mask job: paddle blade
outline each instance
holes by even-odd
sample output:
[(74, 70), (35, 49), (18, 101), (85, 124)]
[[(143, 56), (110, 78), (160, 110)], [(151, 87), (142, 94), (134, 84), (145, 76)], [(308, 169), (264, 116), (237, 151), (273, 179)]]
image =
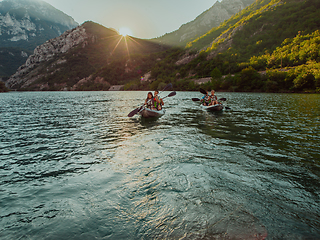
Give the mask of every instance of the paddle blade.
[(128, 114), (128, 117), (131, 117), (138, 113), (141, 109), (143, 107), (139, 107), (135, 109)]
[(162, 91), (162, 92), (172, 88), (172, 83), (168, 83), (170, 84), (167, 84), (163, 90)]
[(219, 101), (226, 101), (226, 98), (220, 98)]
[(176, 94), (175, 90), (174, 92), (172, 92), (167, 96), (161, 99), (164, 99), (168, 97), (171, 97), (176, 95)]
[(175, 90), (174, 92), (172, 92), (167, 96), (170, 97), (177, 95), (176, 94)]
[(192, 101), (200, 101), (200, 99), (198, 98), (192, 98)]
[(206, 95), (207, 93), (207, 91), (201, 88), (200, 87), (200, 91), (201, 93)]

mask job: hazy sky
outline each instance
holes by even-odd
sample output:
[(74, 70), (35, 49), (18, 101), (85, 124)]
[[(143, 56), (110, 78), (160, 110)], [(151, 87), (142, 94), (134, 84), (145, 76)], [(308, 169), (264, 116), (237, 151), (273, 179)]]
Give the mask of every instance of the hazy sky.
[(183, 24), (191, 21), (214, 4), (217, 0), (76, 0), (44, 0), (56, 8), (64, 12), (72, 17), (80, 24), (88, 20), (96, 22), (106, 27), (110, 27), (118, 30), (125, 27), (131, 30), (132, 36), (140, 38), (151, 38), (160, 36), (166, 33), (171, 32), (177, 29)]

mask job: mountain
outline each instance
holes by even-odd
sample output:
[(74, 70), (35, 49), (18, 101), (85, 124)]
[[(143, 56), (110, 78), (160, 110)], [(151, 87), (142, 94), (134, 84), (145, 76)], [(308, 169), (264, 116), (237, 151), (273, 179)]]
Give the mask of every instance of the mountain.
[[(121, 37), (116, 31), (103, 27), (96, 23), (88, 22), (72, 30), (67, 31), (59, 37), (50, 40), (35, 49), (34, 53), (28, 59), (7, 82), (7, 86), (13, 89), (22, 90), (107, 90), (110, 85), (126, 84), (125, 89), (156, 89), (165, 84), (171, 82), (175, 90), (198, 90), (199, 86), (195, 80), (205, 77), (209, 81), (201, 86), (202, 88), (229, 91), (286, 92), (320, 92), (320, 0), (256, 0), (255, 2), (230, 18), (197, 38), (187, 43), (184, 48), (175, 48), (160, 44), (153, 40), (148, 41), (130, 37)], [(149, 81), (140, 81), (140, 77), (147, 73)]]
[(182, 46), (184, 47), (186, 43), (193, 40), (206, 33), (213, 28), (219, 26), (223, 22), (239, 12), (254, 2), (256, 0), (222, 0), (221, 2), (217, 1), (215, 3), (211, 8), (204, 12), (192, 21), (183, 25), (177, 30), (173, 32), (164, 35), (164, 36), (154, 39), (161, 43), (170, 45), (175, 46)]
[[(57, 37), (67, 30), (74, 28), (79, 25), (71, 17), (56, 9), (46, 2), (39, 0), (7, 0), (0, 2), (0, 76), (11, 76), (21, 64), (21, 62), (25, 62), (27, 58), (37, 46), (42, 44), (49, 39)], [(5, 56), (10, 56), (10, 62), (6, 61), (7, 57)]]
[(258, 0), (240, 13), (232, 17), (223, 23), (218, 27), (212, 29), (202, 36), (187, 44), (187, 48), (195, 50), (203, 50), (213, 56), (226, 50), (237, 54), (241, 61), (250, 59), (254, 55), (262, 54), (266, 51), (272, 51), (279, 47), (286, 38), (294, 38), (298, 33), (305, 34), (311, 33), (320, 28), (320, 9), (318, 9), (320, 2), (317, 0), (288, 0), (284, 2), (280, 0)]
[(15, 48), (9, 47), (7, 48), (0, 48), (0, 76), (9, 76), (16, 71), (18, 67), (25, 63), (27, 57), (33, 52), (19, 48)]
[[(228, 91), (289, 92), (320, 92), (320, 76), (319, 72), (320, 60), (320, 0), (289, 0), (285, 1), (277, 0), (257, 0), (252, 4), (200, 37), (186, 44), (186, 49), (171, 59), (165, 59), (158, 63), (151, 71), (152, 78), (157, 79), (166, 75), (166, 81), (171, 81), (177, 90), (193, 90), (198, 88), (191, 79), (204, 78), (213, 78), (203, 88)], [(171, 68), (170, 72), (166, 71)]]
[(34, 52), (10, 79), (6, 83), (11, 89), (24, 90), (108, 90), (111, 84), (118, 84), (134, 78), (140, 78), (142, 72), (146, 72), (157, 60), (160, 52), (169, 48), (153, 42), (139, 39), (128, 36), (124, 37), (118, 34), (115, 30), (106, 28), (98, 24), (91, 22), (87, 22), (69, 31), (67, 31), (57, 38), (52, 39), (37, 47)]

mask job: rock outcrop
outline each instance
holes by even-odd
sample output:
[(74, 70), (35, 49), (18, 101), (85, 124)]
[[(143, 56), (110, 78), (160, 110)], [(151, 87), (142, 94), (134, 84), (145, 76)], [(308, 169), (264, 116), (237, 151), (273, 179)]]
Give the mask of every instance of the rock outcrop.
[(41, 43), (46, 42), (42, 40), (47, 35), (52, 38), (60, 35), (67, 30), (71, 29), (79, 25), (71, 17), (56, 9), (46, 2), (38, 0), (5, 0), (0, 3), (0, 42), (2, 47), (15, 47), (20, 46), (22, 42), (18, 41), (26, 41), (30, 42), (30, 46), (29, 50), (33, 50), (39, 44), (35, 45), (31, 42), (39, 43), (38, 39), (40, 39)]
[[(68, 52), (72, 48), (80, 44), (84, 47), (87, 43), (89, 36), (86, 32), (85, 28), (83, 25), (74, 29), (66, 31), (65, 33), (58, 37), (54, 39), (49, 40), (35, 49), (33, 55), (29, 56), (25, 64), (19, 67), (16, 73), (10, 77), (6, 85), (13, 89), (22, 87), (22, 88), (26, 87), (43, 76), (43, 74), (39, 74), (39, 70), (38, 67), (43, 63), (53, 59), (57, 55)], [(64, 63), (67, 61), (64, 59), (57, 59), (57, 61), (52, 64), (58, 69), (59, 65)], [(94, 42), (94, 37), (90, 40)]]
[[(15, 72), (22, 62), (25, 62), (27, 55), (31, 54), (34, 49), (48, 40), (59, 36), (67, 30), (77, 27), (78, 23), (74, 21), (71, 17), (56, 9), (46, 2), (39, 0), (5, 0), (0, 2), (0, 72), (0, 76), (9, 76)], [(15, 53), (19, 51), (26, 53), (25, 55), (19, 56)], [(16, 55), (7, 57), (7, 51)]]
[(168, 49), (167, 47), (146, 40), (129, 37), (125, 39), (114, 30), (89, 21), (71, 30), (67, 31), (60, 36), (47, 41), (43, 44), (37, 47), (24, 63), (6, 82), (7, 86), (12, 89), (28, 91), (59, 91), (66, 90), (70, 91), (77, 90), (108, 90), (111, 85), (121, 85), (127, 81), (136, 78), (140, 78), (143, 73), (150, 68), (150, 64), (154, 64), (158, 61), (153, 58), (149, 58), (150, 54)]

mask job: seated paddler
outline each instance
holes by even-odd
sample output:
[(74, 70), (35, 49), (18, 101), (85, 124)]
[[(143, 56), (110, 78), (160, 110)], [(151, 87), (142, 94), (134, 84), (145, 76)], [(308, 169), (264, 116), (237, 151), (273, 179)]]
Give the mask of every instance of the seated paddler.
[(143, 104), (147, 106), (146, 107), (150, 109), (154, 109), (155, 111), (154, 102), (154, 98), (152, 94), (152, 92), (148, 92), (147, 97), (145, 101), (145, 104)]
[(211, 100), (210, 95), (209, 97), (208, 91), (206, 91), (206, 95), (202, 97), (203, 98), (199, 101), (205, 106), (208, 106), (210, 104)]
[(154, 106), (157, 110), (161, 110), (163, 105), (164, 105), (164, 103), (161, 97), (160, 99), (158, 95), (159, 93), (157, 89), (154, 93)]

